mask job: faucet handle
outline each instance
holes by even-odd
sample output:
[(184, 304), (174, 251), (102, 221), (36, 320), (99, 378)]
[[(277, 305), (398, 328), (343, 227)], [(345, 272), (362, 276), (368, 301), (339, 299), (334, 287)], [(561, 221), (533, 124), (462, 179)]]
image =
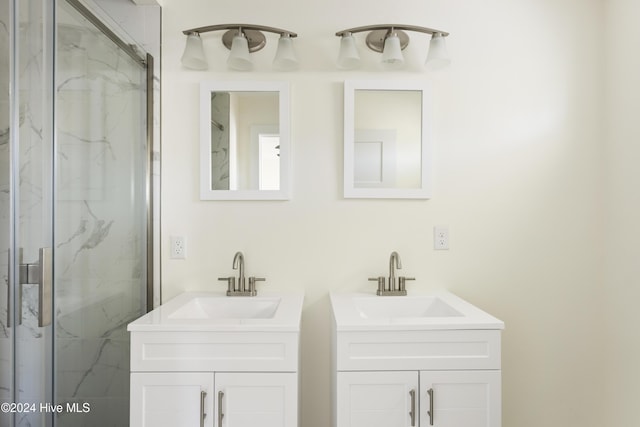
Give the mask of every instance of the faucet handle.
[(415, 277), (407, 277), (401, 276), (397, 279), (399, 279), (399, 290), (402, 291), (406, 291), (406, 281), (411, 281), (416, 280)]
[(228, 285), (227, 293), (233, 292), (235, 289), (235, 277), (231, 276), (230, 277), (226, 277), (218, 278), (219, 281), (227, 281), (227, 287)]
[(249, 277), (249, 291), (254, 297), (257, 293), (256, 286), (256, 282), (259, 281), (266, 281), (266, 279), (265, 278), (255, 277), (251, 276), (253, 277)]
[(377, 283), (377, 294), (380, 295), (385, 292), (385, 277), (383, 276), (379, 276), (377, 277), (367, 279), (370, 281), (376, 281)]

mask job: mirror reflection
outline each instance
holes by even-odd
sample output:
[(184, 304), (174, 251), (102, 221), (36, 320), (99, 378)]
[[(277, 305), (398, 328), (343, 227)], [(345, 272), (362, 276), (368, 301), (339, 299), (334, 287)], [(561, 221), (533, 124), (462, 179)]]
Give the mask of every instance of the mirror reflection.
[(211, 170), (210, 185), (212, 190), (280, 190), (280, 154), (279, 111), (279, 92), (211, 91), (210, 107), (210, 142)]
[(252, 81), (204, 81), (200, 83), (200, 200), (288, 200), (291, 196), (290, 167), (290, 146), (289, 117), (290, 113), (289, 86), (288, 82)]
[(428, 85), (424, 81), (404, 80), (347, 80), (344, 84), (344, 198), (427, 199), (431, 197), (430, 160), (430, 127), (428, 105), (429, 96)]
[(358, 89), (354, 93), (353, 184), (355, 188), (391, 188), (416, 189), (422, 186), (421, 168), (422, 148), (422, 90), (380, 90)]

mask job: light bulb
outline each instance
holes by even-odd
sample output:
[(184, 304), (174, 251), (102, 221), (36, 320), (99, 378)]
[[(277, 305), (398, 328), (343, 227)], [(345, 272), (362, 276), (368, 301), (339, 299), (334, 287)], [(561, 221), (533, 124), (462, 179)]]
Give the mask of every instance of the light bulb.
[(404, 59), (400, 43), (400, 39), (396, 33), (393, 33), (385, 39), (381, 62), (387, 67), (395, 68), (400, 67), (404, 63)]
[(199, 34), (194, 32), (188, 34), (184, 52), (181, 59), (182, 65), (190, 69), (201, 70), (206, 70), (208, 66), (204, 53), (202, 41)]
[(355, 39), (351, 33), (346, 33), (341, 37), (339, 54), (337, 62), (337, 66), (342, 69), (354, 69), (360, 66), (360, 57), (355, 44)]
[(275, 58), (273, 64), (275, 69), (283, 71), (288, 71), (295, 70), (298, 66), (298, 61), (293, 46), (293, 41), (289, 34), (282, 34), (279, 40)]
[(253, 67), (249, 51), (248, 42), (245, 36), (240, 31), (238, 35), (234, 36), (232, 42), (230, 54), (227, 61), (227, 65), (232, 69), (242, 71), (250, 71)]
[(448, 55), (445, 42), (444, 37), (441, 33), (434, 33), (432, 36), (427, 57), (425, 64), (426, 68), (430, 70), (435, 70), (440, 69), (449, 65), (451, 61)]

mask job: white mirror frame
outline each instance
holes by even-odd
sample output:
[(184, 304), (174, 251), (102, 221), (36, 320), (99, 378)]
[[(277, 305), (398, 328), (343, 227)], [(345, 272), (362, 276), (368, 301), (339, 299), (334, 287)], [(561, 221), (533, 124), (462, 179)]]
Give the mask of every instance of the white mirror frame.
[[(245, 81), (205, 81), (200, 83), (200, 200), (289, 200), (291, 196), (291, 163), (290, 120), (290, 105), (289, 84), (285, 82)], [(210, 150), (211, 144), (211, 132), (210, 127), (211, 107), (210, 92), (277, 92), (279, 101), (280, 168), (280, 190), (211, 190), (212, 159)]]
[[(400, 199), (429, 199), (431, 195), (431, 172), (430, 111), (429, 105), (430, 93), (428, 85), (424, 82), (419, 81), (367, 80), (346, 80), (344, 84), (344, 198), (377, 198)], [(421, 181), (420, 188), (357, 188), (354, 183), (355, 137), (355, 96), (356, 90), (397, 90), (422, 91), (421, 132)]]

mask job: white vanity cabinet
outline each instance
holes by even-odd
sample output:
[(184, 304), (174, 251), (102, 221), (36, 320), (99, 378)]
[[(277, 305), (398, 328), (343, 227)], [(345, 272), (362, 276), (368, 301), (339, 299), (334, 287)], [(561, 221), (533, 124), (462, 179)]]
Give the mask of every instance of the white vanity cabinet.
[(335, 402), (337, 413), (337, 426), (344, 427), (381, 427), (396, 426), (401, 427), (415, 425), (411, 420), (418, 415), (417, 398), (419, 384), (417, 372), (402, 372), (368, 371), (364, 372), (338, 372), (336, 390), (338, 398)]
[(446, 293), (433, 297), (371, 297), (361, 294), (331, 294), (334, 318), (332, 334), (333, 354), (333, 410), (334, 427), (501, 427), (501, 331), (503, 323), (451, 294)]
[(142, 427), (207, 426), (213, 426), (213, 414), (214, 402), (213, 398), (214, 382), (214, 373), (132, 373), (130, 379), (130, 425)]
[(497, 370), (487, 371), (420, 371), (420, 402), (423, 404), (420, 409), (420, 426), (457, 427), (461, 426), (470, 427), (497, 427), (501, 425), (501, 371)]
[(253, 426), (276, 427), (297, 427), (297, 373), (182, 373), (172, 372), (170, 373), (131, 373), (131, 425), (145, 427), (210, 426), (223, 427), (246, 427)]
[(500, 371), (364, 371), (360, 372), (337, 372), (337, 425), (341, 427), (386, 427), (391, 425), (401, 427), (427, 426), (450, 427), (491, 427), (500, 425)]
[(130, 426), (139, 427), (298, 427), (299, 353), (299, 338), (302, 295), (271, 295), (263, 297), (240, 297), (212, 296), (204, 294), (184, 294), (130, 324), (128, 328), (131, 334)]
[(265, 427), (292, 427), (297, 426), (297, 412), (298, 396), (297, 389), (298, 381), (296, 373), (222, 373), (216, 374), (215, 383), (216, 409), (216, 420), (222, 421), (215, 426), (238, 427), (260, 426)]

